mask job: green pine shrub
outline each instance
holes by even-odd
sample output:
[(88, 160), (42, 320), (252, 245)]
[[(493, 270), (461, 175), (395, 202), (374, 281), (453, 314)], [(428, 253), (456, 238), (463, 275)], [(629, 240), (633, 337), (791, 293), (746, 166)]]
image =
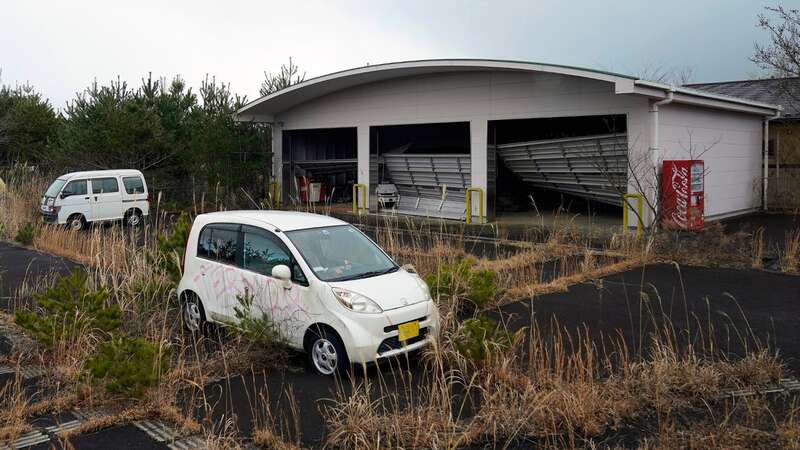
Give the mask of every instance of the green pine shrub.
[(260, 355), (264, 355), (272, 362), (283, 360), (287, 356), (286, 349), (286, 341), (282, 336), (278, 327), (269, 317), (267, 313), (263, 311), (259, 314), (254, 314), (258, 307), (255, 303), (255, 297), (250, 291), (237, 295), (238, 306), (234, 306), (234, 315), (236, 319), (236, 326), (231, 329)]
[(102, 379), (107, 391), (112, 394), (124, 395), (130, 397), (141, 397), (149, 387), (156, 385), (162, 375), (167, 371), (169, 364), (167, 348), (141, 338), (124, 336), (114, 336), (111, 340), (101, 344), (96, 354), (87, 362), (86, 369), (92, 379)]
[(188, 237), (191, 227), (191, 222), (187, 213), (182, 213), (174, 223), (170, 229), (169, 234), (159, 234), (156, 238), (156, 255), (150, 255), (151, 262), (153, 263), (176, 284), (179, 282), (182, 275), (180, 267), (183, 258)]
[(121, 325), (121, 311), (117, 305), (105, 305), (110, 293), (104, 288), (94, 290), (87, 285), (88, 275), (82, 269), (74, 268), (70, 275), (60, 277), (53, 286), (42, 292), (33, 294), (34, 301), (42, 311), (38, 313), (32, 311), (22, 310), (15, 312), (15, 322), (28, 331), (39, 341), (50, 347), (62, 340), (70, 340), (83, 333), (98, 331), (111, 332)]
[(512, 341), (512, 337), (506, 329), (488, 317), (481, 315), (477, 317), (468, 319), (463, 322), (453, 337), (453, 343), (456, 350), (468, 359), (474, 362), (480, 362), (485, 360), (489, 351), (495, 350), (506, 351), (510, 346)]
[(23, 245), (28, 246), (32, 245), (36, 234), (36, 230), (35, 226), (31, 223), (27, 223), (20, 227), (15, 237), (15, 241)]
[(436, 273), (427, 276), (426, 281), (429, 286), (432, 296), (436, 299), (442, 299), (460, 303), (464, 300), (468, 301), (478, 308), (483, 308), (492, 300), (496, 298), (501, 292), (496, 283), (496, 275), (493, 271), (486, 269), (474, 269), (475, 262), (471, 259), (464, 259), (456, 263), (441, 265)]

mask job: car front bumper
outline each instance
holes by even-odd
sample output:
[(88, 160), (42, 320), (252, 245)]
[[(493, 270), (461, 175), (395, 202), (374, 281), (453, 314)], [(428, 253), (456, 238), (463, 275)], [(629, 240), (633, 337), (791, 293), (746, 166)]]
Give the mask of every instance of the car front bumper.
[[(350, 362), (360, 364), (376, 362), (408, 353), (422, 348), (430, 344), (438, 337), (439, 325), (439, 318), (438, 311), (432, 300), (387, 311), (380, 315), (376, 315), (375, 320), (361, 320), (357, 323), (351, 323), (347, 326), (350, 335), (344, 338)], [(419, 320), (419, 335), (404, 342), (398, 341), (398, 325)]]

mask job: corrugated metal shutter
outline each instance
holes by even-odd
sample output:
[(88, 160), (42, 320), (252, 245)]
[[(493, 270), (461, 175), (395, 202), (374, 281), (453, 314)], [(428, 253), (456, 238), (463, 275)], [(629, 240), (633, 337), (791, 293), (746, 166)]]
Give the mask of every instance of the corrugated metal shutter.
[(465, 192), (470, 183), (470, 155), (427, 154), (423, 155), (395, 154), (383, 154), (383, 160), (386, 178), (396, 185), (401, 197), (397, 208), (399, 213), (461, 220), (465, 219)]
[(540, 188), (551, 189), (614, 205), (622, 205), (621, 192), (626, 192), (627, 178), (628, 144), (626, 134), (612, 134), (504, 144), (495, 146), (497, 153), (509, 169), (521, 177), (523, 181)]

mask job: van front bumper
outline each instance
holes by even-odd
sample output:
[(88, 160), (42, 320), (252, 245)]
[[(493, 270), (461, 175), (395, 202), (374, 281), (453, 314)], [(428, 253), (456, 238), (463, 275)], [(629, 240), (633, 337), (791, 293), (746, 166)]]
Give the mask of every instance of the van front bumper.
[(45, 223), (57, 223), (58, 221), (58, 214), (56, 213), (41, 212), (42, 220)]

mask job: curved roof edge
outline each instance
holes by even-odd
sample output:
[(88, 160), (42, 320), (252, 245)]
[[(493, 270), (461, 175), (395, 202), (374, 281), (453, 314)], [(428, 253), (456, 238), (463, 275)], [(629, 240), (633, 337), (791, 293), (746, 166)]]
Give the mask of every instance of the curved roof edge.
[(503, 71), (522, 71), (548, 73), (580, 77), (613, 83), (616, 94), (637, 94), (657, 98), (665, 96), (665, 91), (671, 89), (688, 97), (703, 99), (706, 106), (724, 109), (735, 109), (755, 113), (765, 113), (765, 111), (779, 111), (781, 107), (735, 97), (723, 96), (693, 89), (679, 88), (663, 84), (641, 80), (634, 76), (611, 72), (564, 65), (509, 60), (475, 59), (432, 59), (396, 62), (371, 65), (339, 71), (312, 78), (249, 102), (237, 111), (233, 116), (238, 120), (253, 120), (257, 117), (270, 119), (276, 114), (318, 97), (359, 85), (401, 77), (445, 72), (498, 70)]
[[(271, 115), (285, 110), (295, 105), (311, 99), (353, 86), (400, 77), (452, 71), (470, 71), (495, 70), (540, 72), (576, 76), (615, 83), (615, 88), (618, 93), (633, 91), (633, 83), (637, 77), (606, 71), (594, 70), (572, 66), (522, 61), (482, 59), (432, 59), (396, 62), (371, 65), (339, 71), (312, 78), (249, 102), (234, 113), (238, 116), (246, 114)], [(268, 103), (272, 107), (263, 107)]]

